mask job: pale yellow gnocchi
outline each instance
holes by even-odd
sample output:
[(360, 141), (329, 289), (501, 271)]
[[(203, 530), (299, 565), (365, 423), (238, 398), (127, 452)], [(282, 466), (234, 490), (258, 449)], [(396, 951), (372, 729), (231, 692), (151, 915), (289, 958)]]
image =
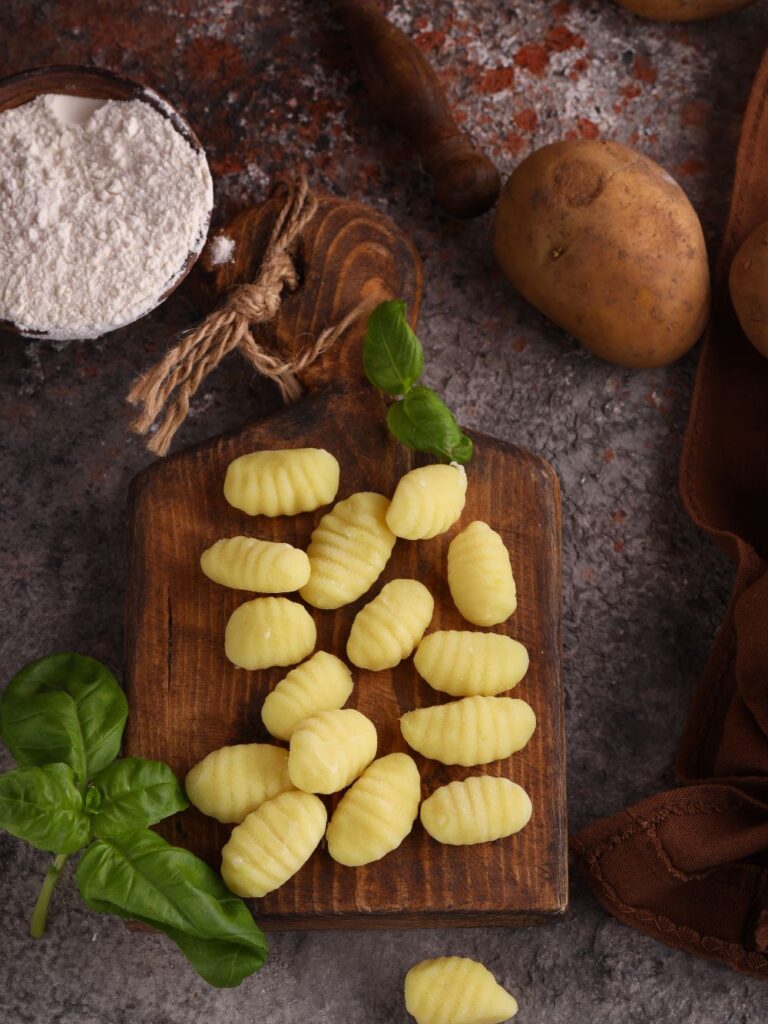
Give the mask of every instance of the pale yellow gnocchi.
[(227, 501), (233, 506), (251, 515), (261, 514), (271, 517), (296, 514), (314, 510), (334, 500), (339, 487), (340, 467), (335, 457), (323, 449), (313, 448), (258, 451), (238, 457), (229, 464), (225, 477), (224, 494)]
[(522, 787), (506, 778), (483, 775), (449, 783), (439, 788), (422, 803), (420, 815), (423, 826), (430, 836), (440, 843), (451, 845), (470, 845), (492, 841), (512, 835), (522, 830), (530, 819), (532, 812), (531, 799)]
[(228, 888), (236, 895), (247, 898), (259, 898), (280, 887), (305, 864), (322, 839), (327, 821), (327, 812), (321, 800), (316, 796), (295, 790), (284, 793), (265, 803), (233, 829), (231, 836), (222, 851), (221, 875)]
[(483, 964), (468, 958), (454, 956), (425, 960), (410, 969), (405, 978), (405, 996), (406, 1008), (419, 1024), (501, 1024), (516, 1015), (519, 1009), (515, 998), (506, 991)]
[(434, 689), (455, 696), (494, 695), (515, 687), (525, 675), (529, 666), (529, 656), (524, 645), (508, 636), (496, 633), (448, 630), (434, 632), (423, 638), (415, 654), (414, 664), (418, 672)]
[(238, 823), (268, 800), (294, 788), (288, 774), (288, 750), (269, 744), (252, 743), (226, 746), (213, 751), (190, 769), (185, 778), (185, 788), (190, 802), (203, 813), (225, 823)]
[(275, 666), (285, 666), (297, 663), (308, 656), (314, 648), (316, 641), (316, 628), (313, 619), (304, 607), (296, 602), (283, 597), (260, 597), (246, 602), (238, 607), (229, 618), (225, 632), (225, 653), (229, 660), (238, 667), (250, 670), (257, 670)]
[(298, 724), (319, 712), (343, 707), (352, 692), (353, 682), (349, 668), (338, 657), (323, 651), (318, 651), (304, 663), (291, 670), (265, 699), (261, 713), (262, 721), (272, 736), (289, 741)]
[(369, 719), (355, 709), (341, 709), (320, 712), (302, 722), (291, 735), (288, 767), (290, 780), (298, 789), (310, 793), (328, 794), (340, 791), (356, 779), (376, 756), (377, 736), (375, 727)]
[(525, 747), (535, 730), (536, 720), (533, 710), (526, 702), (518, 699), (477, 695), (441, 705), (422, 708), (405, 713), (400, 719), (401, 731), (408, 745), (424, 756), (448, 765), (474, 766), (506, 758)]
[(420, 775), (412, 757), (402, 753), (394, 753), (373, 761), (342, 798), (333, 814), (326, 833), (329, 853), (334, 860), (346, 866), (358, 866), (377, 861), (398, 847), (410, 832), (417, 817), (420, 799)]
[(505, 621), (516, 609), (516, 589), (509, 554), (500, 535), (483, 522), (474, 520), (451, 541), (448, 552), (448, 581), (451, 594), (457, 609), (466, 620), (475, 625), (489, 627)]
[(394, 667), (411, 654), (420, 641), (433, 615), (434, 601), (428, 589), (420, 582), (410, 579), (397, 579), (386, 584), (378, 595), (358, 612), (353, 623), (347, 645), (347, 656), (352, 663), (361, 668), (376, 671)]
[(307, 553), (286, 543), (271, 542), (243, 536), (237, 536), (218, 540), (201, 554), (200, 563), (203, 573), (214, 582), (236, 589), (268, 594), (296, 591), (308, 581), (310, 574), (310, 565)]
[(336, 504), (332, 510), (323, 516), (312, 534), (308, 552), (311, 569), (310, 579), (300, 592), (303, 599), (316, 608), (335, 609), (352, 602), (368, 591), (384, 569), (393, 549), (396, 538), (387, 526), (385, 516), (390, 503), (384, 496), (371, 492), (359, 492)]
[(392, 532), (398, 537), (412, 540), (428, 539), (445, 532), (458, 520), (464, 507), (466, 497), (467, 479), (464, 467), (457, 464), (433, 464), (409, 471), (399, 481), (386, 515), (386, 522)]

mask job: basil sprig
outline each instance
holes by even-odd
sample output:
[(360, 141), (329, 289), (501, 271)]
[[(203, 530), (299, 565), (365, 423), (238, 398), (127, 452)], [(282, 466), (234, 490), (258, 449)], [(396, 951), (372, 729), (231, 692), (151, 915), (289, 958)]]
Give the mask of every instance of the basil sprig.
[(78, 889), (90, 909), (148, 923), (172, 938), (204, 980), (217, 987), (233, 987), (262, 966), (268, 954), (267, 942), (244, 902), (226, 889), (219, 875), (189, 851), (172, 846), (148, 827), (189, 806), (183, 788), (167, 764), (137, 757), (116, 760), (128, 711), (124, 693), (110, 671), (95, 659), (75, 654), (60, 654), (37, 660), (21, 670), (8, 685), (0, 700), (0, 727), (3, 739), (20, 767), (0, 775), (0, 827), (37, 848), (56, 854), (46, 875), (31, 919), (31, 936), (42, 936), (52, 891), (69, 856), (85, 847), (76, 871)]
[(407, 321), (405, 302), (392, 300), (379, 304), (369, 317), (364, 341), (363, 356), (364, 368), (369, 382), (390, 396), (403, 396), (388, 407), (387, 422), (391, 433), (410, 448), (430, 454), (439, 458), (464, 464), (472, 458), (473, 446), (471, 439), (461, 431), (452, 412), (434, 391), (424, 386), (416, 386), (424, 368), (424, 353), (420, 342)]

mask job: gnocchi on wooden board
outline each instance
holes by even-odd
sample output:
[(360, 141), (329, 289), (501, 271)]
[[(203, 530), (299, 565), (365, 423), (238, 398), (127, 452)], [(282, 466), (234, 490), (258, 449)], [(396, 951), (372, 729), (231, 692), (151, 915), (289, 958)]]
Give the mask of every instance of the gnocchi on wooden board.
[[(314, 650), (317, 634), (314, 620), (300, 601), (328, 613), (366, 595), (384, 570), (396, 543), (431, 539), (458, 523), (466, 502), (467, 476), (463, 466), (434, 464), (410, 471), (401, 478), (391, 498), (369, 491), (354, 492), (318, 518), (306, 550), (247, 536), (218, 539), (201, 555), (201, 569), (215, 583), (259, 594), (297, 593), (297, 598), (260, 596), (244, 602), (231, 614), (225, 633), (225, 654), (236, 666), (247, 671), (294, 665), (264, 699), (260, 717), (270, 733), (290, 747), (246, 743), (212, 752), (186, 776), (190, 798), (201, 811), (236, 826), (222, 852), (222, 876), (236, 894), (259, 898), (281, 885), (305, 864), (325, 835), (329, 855), (348, 868), (369, 864), (396, 850), (420, 816), (424, 829), (438, 842), (453, 845), (488, 842), (512, 835), (525, 826), (533, 810), (526, 792), (512, 780), (485, 774), (443, 785), (421, 802), (422, 781), (417, 764), (407, 753), (385, 753), (376, 760), (378, 741), (375, 725), (357, 710), (344, 707), (355, 686), (351, 670), (335, 653)], [(526, 746), (537, 724), (528, 702), (498, 695), (518, 685), (529, 669), (526, 647), (506, 634), (473, 630), (441, 630), (425, 635), (434, 614), (434, 598), (419, 579), (392, 579), (356, 613), (345, 650), (352, 665), (374, 672), (392, 668), (413, 654), (415, 670), (432, 688), (461, 699), (404, 713), (400, 727), (408, 744), (427, 759), (469, 767), (505, 758)], [(232, 461), (225, 478), (225, 496), (231, 504), (253, 516), (292, 515), (321, 508), (335, 499), (339, 485), (338, 460), (320, 448), (250, 453)], [(509, 553), (499, 533), (477, 520), (459, 531), (450, 543), (446, 568), (450, 593), (460, 614), (473, 626), (498, 626), (515, 612), (517, 596)], [(492, 1016), (464, 1017), (459, 988), (471, 980), (493, 1013), (512, 1012), (513, 1001), (479, 963), (444, 957), (411, 970), (406, 988), (418, 1022), (492, 1020)], [(430, 1002), (433, 987), (451, 998), (452, 1017), (435, 1016)], [(343, 792), (329, 823), (321, 795)]]

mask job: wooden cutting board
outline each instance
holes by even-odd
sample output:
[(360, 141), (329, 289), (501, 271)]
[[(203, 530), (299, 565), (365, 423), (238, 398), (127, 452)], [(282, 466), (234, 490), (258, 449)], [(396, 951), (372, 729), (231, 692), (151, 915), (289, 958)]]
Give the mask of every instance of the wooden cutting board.
[[(500, 629), (522, 641), (530, 651), (531, 669), (514, 693), (533, 705), (539, 725), (526, 749), (507, 760), (477, 769), (446, 767), (415, 754), (426, 796), (448, 781), (486, 772), (509, 777), (528, 790), (534, 807), (531, 822), (518, 836), (462, 849), (433, 842), (418, 822), (401, 847), (379, 862), (357, 869), (339, 866), (322, 847), (289, 883), (253, 905), (258, 920), (269, 928), (525, 925), (563, 913), (567, 899), (565, 776), (561, 642), (561, 552), (559, 490), (552, 467), (536, 455), (484, 435), (472, 434), (477, 451), (470, 465), (467, 503), (460, 525), (428, 542), (398, 541), (384, 574), (367, 596), (335, 612), (311, 610), (318, 627), (318, 648), (343, 656), (353, 616), (390, 578), (413, 577), (426, 583), (436, 600), (432, 629), (469, 627), (454, 608), (446, 582), (447, 544), (463, 525), (482, 518), (500, 532), (510, 551), (518, 592), (518, 610)], [(226, 504), (222, 488), (226, 466), (237, 456), (261, 448), (317, 446), (329, 449), (341, 464), (340, 500), (364, 488), (391, 495), (401, 474), (426, 461), (387, 436), (384, 400), (361, 379), (361, 328), (354, 330), (302, 378), (309, 394), (280, 413), (157, 462), (138, 475), (132, 483), (126, 641), (126, 683), (130, 704), (125, 753), (166, 760), (181, 777), (208, 752), (225, 744), (270, 740), (259, 719), (262, 700), (287, 669), (247, 672), (231, 665), (224, 655), (223, 638), (228, 615), (250, 595), (213, 584), (199, 570), (199, 553), (219, 537), (246, 534), (306, 547), (313, 527), (326, 509), (290, 518), (250, 517)], [(417, 312), (421, 288), (421, 266), (410, 243), (387, 218), (360, 204), (324, 199), (298, 253), (304, 280), (297, 293), (285, 299), (275, 330), (277, 344), (286, 350), (335, 320), (371, 289), (406, 299)], [(379, 755), (406, 749), (397, 721), (405, 711), (449, 699), (429, 689), (408, 660), (392, 671), (375, 673), (353, 670), (356, 685), (349, 704), (372, 718), (379, 732)], [(217, 867), (230, 829), (190, 809), (158, 826), (169, 841), (190, 848)], [(243, 259), (220, 272), (218, 284), (227, 289), (237, 280), (251, 279), (274, 212), (269, 206), (242, 216), (231, 228)]]

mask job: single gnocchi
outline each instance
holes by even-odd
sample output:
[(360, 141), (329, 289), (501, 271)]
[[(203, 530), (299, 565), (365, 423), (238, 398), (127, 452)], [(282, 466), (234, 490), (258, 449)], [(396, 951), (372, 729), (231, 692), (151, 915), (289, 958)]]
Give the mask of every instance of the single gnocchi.
[(320, 712), (301, 723), (291, 735), (288, 770), (291, 783), (304, 792), (328, 794), (337, 792), (352, 783), (374, 759), (377, 747), (376, 729), (371, 721), (355, 709), (340, 709)]
[(277, 889), (300, 870), (320, 843), (327, 823), (327, 813), (321, 799), (305, 792), (288, 791), (265, 803), (233, 829), (231, 836), (222, 851), (221, 875), (229, 890), (243, 898), (259, 898)]
[(286, 543), (271, 542), (243, 536), (238, 536), (218, 540), (201, 554), (200, 563), (203, 573), (215, 582), (234, 589), (268, 594), (289, 592), (298, 590), (309, 580), (310, 566), (307, 553)]
[(303, 599), (312, 606), (323, 609), (335, 609), (354, 601), (370, 588), (384, 569), (391, 554), (396, 538), (387, 526), (385, 517), (390, 502), (382, 495), (371, 492), (359, 492), (336, 504), (332, 510), (323, 516), (312, 534), (308, 552), (311, 569), (310, 579), (300, 592)]
[(464, 467), (457, 464), (446, 465), (434, 464), (415, 469), (405, 474), (398, 483), (386, 516), (387, 525), (397, 537), (413, 540), (431, 538), (448, 530), (459, 518), (463, 510), (466, 497), (467, 479)]
[(422, 803), (420, 815), (423, 826), (430, 836), (440, 843), (451, 845), (471, 845), (492, 841), (512, 835), (522, 830), (530, 819), (532, 812), (531, 799), (522, 787), (506, 778), (483, 775), (449, 783), (439, 788)]
[(269, 744), (252, 743), (226, 746), (213, 751), (190, 769), (185, 778), (185, 788), (190, 801), (201, 812), (223, 823), (238, 823), (268, 800), (294, 788), (288, 775), (288, 750)]
[(418, 672), (433, 689), (456, 696), (494, 695), (513, 688), (523, 679), (529, 667), (529, 656), (523, 644), (503, 634), (450, 630), (432, 632), (421, 641), (414, 658), (414, 664)]
[(224, 495), (229, 504), (251, 515), (261, 514), (270, 517), (312, 511), (334, 500), (339, 487), (340, 469), (337, 459), (324, 449), (312, 448), (256, 451), (236, 458), (228, 466), (224, 483)]
[(351, 673), (347, 666), (337, 657), (324, 651), (318, 651), (304, 663), (291, 670), (265, 699), (261, 715), (263, 723), (272, 736), (288, 741), (300, 723), (319, 712), (343, 707), (352, 692), (353, 684)]
[(311, 653), (316, 644), (316, 628), (313, 619), (304, 607), (296, 602), (283, 597), (260, 597), (246, 602), (238, 607), (230, 617), (225, 630), (225, 653), (229, 660), (238, 667), (253, 671), (274, 666), (286, 666), (299, 662)]
[(408, 745), (424, 756), (448, 765), (475, 766), (506, 758), (525, 747), (536, 728), (536, 719), (533, 710), (525, 701), (505, 697), (473, 696), (445, 704), (417, 709), (406, 713), (400, 719), (401, 731)]
[(419, 1024), (501, 1024), (516, 1015), (519, 1009), (515, 998), (505, 990), (483, 964), (468, 958), (452, 956), (422, 961), (408, 971), (405, 981), (405, 996), (406, 1008)]
[(434, 612), (434, 601), (428, 589), (420, 582), (410, 579), (397, 579), (386, 584), (378, 595), (358, 612), (353, 623), (347, 645), (347, 656), (352, 663), (361, 668), (376, 671), (394, 667), (411, 654), (421, 640)]
[(474, 520), (451, 541), (448, 552), (448, 581), (451, 594), (457, 609), (466, 620), (475, 625), (489, 627), (505, 621), (516, 609), (516, 589), (509, 554), (500, 535), (483, 522)]
[(410, 832), (417, 817), (420, 799), (420, 775), (412, 757), (402, 753), (394, 753), (373, 761), (342, 798), (333, 814), (327, 830), (328, 851), (333, 859), (346, 866), (358, 866), (377, 861), (398, 847)]

